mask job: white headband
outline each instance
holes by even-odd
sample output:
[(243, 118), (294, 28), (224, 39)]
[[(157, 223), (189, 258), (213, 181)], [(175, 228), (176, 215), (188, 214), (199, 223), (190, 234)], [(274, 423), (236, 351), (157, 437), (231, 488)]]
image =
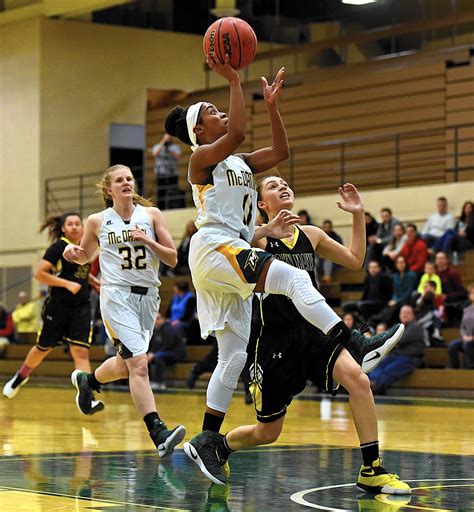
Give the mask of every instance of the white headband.
[(194, 127), (196, 126), (199, 114), (201, 107), (205, 102), (199, 102), (190, 106), (187, 111), (186, 118), (187, 127), (189, 138), (191, 141), (191, 148), (193, 152), (198, 146), (196, 134), (194, 131)]

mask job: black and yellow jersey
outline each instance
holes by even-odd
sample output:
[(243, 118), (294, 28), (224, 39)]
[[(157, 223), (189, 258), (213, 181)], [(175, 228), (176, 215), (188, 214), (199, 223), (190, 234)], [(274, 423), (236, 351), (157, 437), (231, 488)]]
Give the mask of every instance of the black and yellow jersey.
[[(295, 233), (292, 240), (284, 239), (281, 240), (267, 237), (267, 244), (265, 250), (270, 253), (276, 258), (290, 265), (298, 268), (307, 271), (312, 281), (313, 285), (317, 288), (317, 283), (315, 273), (315, 253), (311, 241), (300, 227), (295, 226)], [(294, 321), (301, 318), (301, 316), (291, 300), (284, 295), (272, 295), (266, 296), (262, 303), (262, 312), (265, 325), (272, 324), (282, 324)]]
[(48, 302), (60, 302), (69, 306), (74, 306), (89, 301), (90, 297), (90, 288), (88, 282), (88, 277), (90, 268), (90, 264), (80, 265), (68, 262), (63, 256), (63, 251), (70, 242), (67, 238), (63, 237), (49, 246), (42, 258), (53, 265), (53, 273), (59, 277), (67, 280), (76, 282), (82, 285), (78, 293), (74, 295), (64, 287), (49, 286), (49, 293), (47, 299)]

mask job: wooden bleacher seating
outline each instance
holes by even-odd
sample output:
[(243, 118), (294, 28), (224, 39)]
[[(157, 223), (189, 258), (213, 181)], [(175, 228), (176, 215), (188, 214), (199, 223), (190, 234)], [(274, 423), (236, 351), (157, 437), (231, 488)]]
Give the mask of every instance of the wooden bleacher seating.
[[(442, 333), (445, 339), (444, 346), (426, 348), (425, 367), (418, 369), (411, 375), (396, 384), (389, 394), (414, 394), (462, 396), (474, 396), (474, 370), (447, 370), (448, 363), (447, 344), (459, 336), (459, 328), (444, 328)], [(323, 285), (322, 290), (331, 305), (335, 305), (336, 312), (341, 313), (339, 305), (342, 298), (347, 298), (349, 293), (360, 293), (360, 291), (342, 291), (362, 285), (365, 275), (364, 270), (354, 271), (338, 268), (334, 276), (334, 281), (328, 285)], [(73, 368), (70, 356), (59, 346), (48, 357), (33, 374), (39, 378), (55, 378), (68, 379)], [(210, 345), (188, 346), (186, 361), (168, 369), (167, 380), (178, 387), (184, 387), (186, 379), (193, 365), (210, 351)], [(0, 374), (4, 377), (11, 375), (16, 371), (30, 348), (30, 345), (9, 345), (3, 359), (0, 359)], [(166, 311), (172, 295), (173, 284), (179, 280), (187, 280), (192, 285), (191, 276), (162, 277), (161, 295), (162, 297), (161, 310)], [(474, 280), (474, 251), (466, 252), (459, 269), (466, 285)], [(93, 346), (90, 353), (92, 366), (96, 366), (106, 358), (102, 346)], [(205, 387), (210, 374), (203, 374), (197, 382), (197, 388)]]

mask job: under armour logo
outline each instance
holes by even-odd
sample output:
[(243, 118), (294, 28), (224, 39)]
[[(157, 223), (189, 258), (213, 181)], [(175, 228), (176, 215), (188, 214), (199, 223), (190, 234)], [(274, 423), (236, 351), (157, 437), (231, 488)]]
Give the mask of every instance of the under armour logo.
[(53, 317), (49, 315), (46, 315), (46, 319), (49, 321), (52, 321), (53, 319)]
[(107, 220), (106, 223), (106, 225), (111, 225), (112, 223), (112, 221), (111, 220)]
[(279, 358), (280, 360), (282, 357), (282, 353), (280, 352), (276, 353), (273, 353), (273, 359)]
[(255, 271), (257, 262), (258, 262), (259, 258), (255, 250), (252, 250), (249, 254), (249, 255), (246, 262), (244, 266), (244, 269), (250, 266), (253, 271)]
[(268, 242), (270, 243), (270, 248), (277, 247), (279, 247), (279, 242), (277, 241), (273, 242), (272, 241)]

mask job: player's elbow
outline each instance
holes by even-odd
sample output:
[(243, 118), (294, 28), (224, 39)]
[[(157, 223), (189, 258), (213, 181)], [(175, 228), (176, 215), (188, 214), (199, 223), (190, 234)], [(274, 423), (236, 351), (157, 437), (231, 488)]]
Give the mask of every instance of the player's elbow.
[(177, 251), (174, 251), (173, 253), (169, 255), (169, 258), (167, 262), (166, 263), (169, 267), (174, 268), (178, 265)]

